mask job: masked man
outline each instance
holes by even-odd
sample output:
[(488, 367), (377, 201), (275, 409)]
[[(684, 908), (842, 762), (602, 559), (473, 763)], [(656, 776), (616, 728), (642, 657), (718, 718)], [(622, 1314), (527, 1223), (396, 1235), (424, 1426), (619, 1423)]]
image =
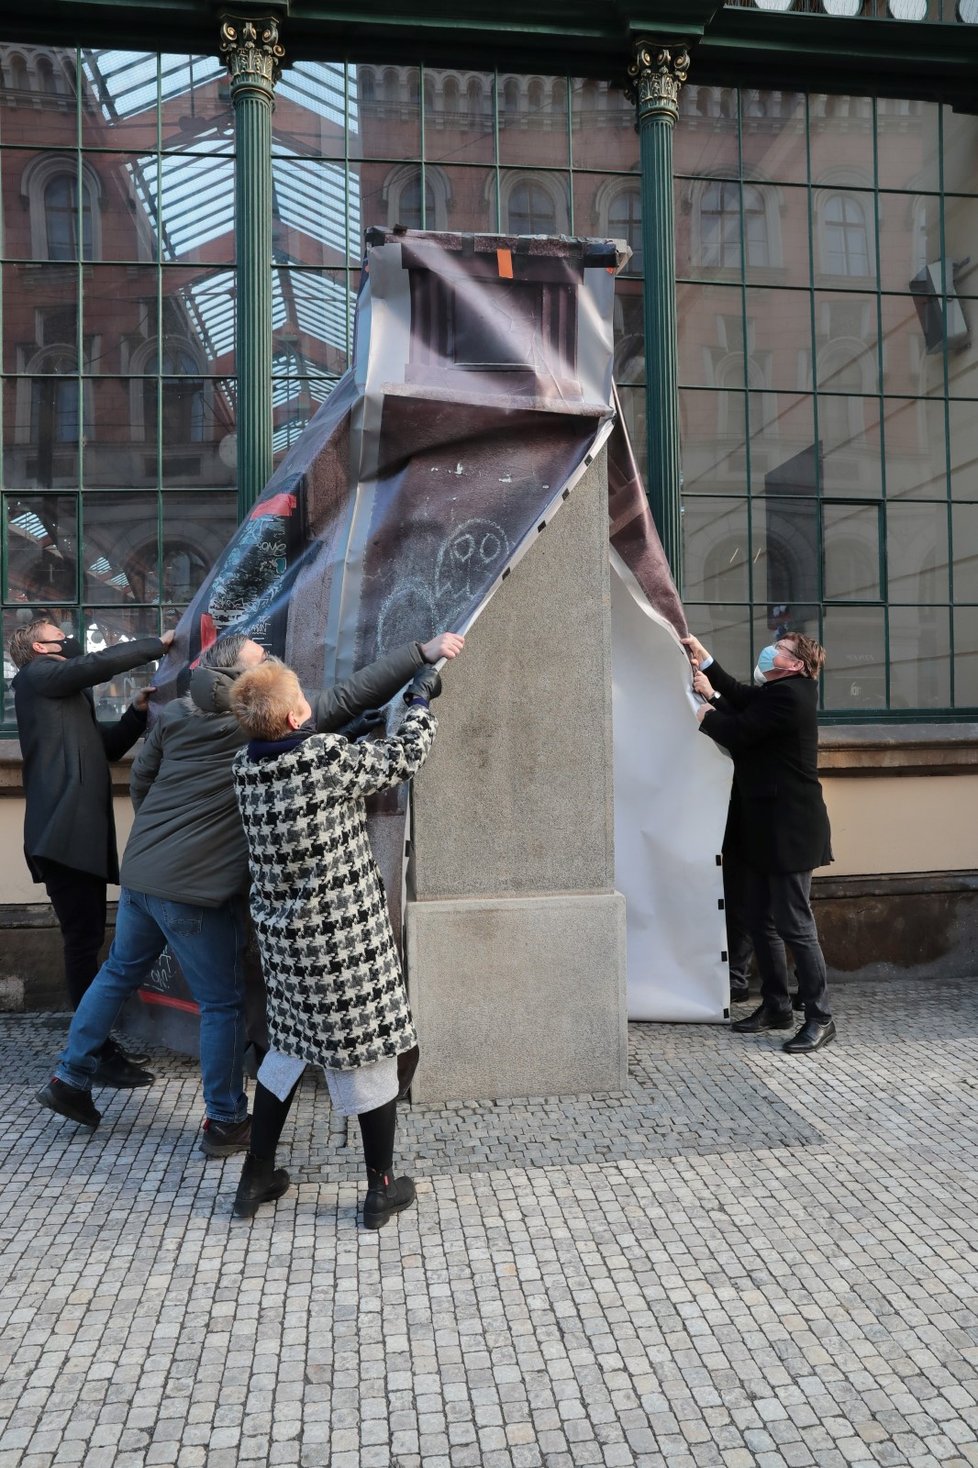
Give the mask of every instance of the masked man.
[[(19, 670), (12, 682), (23, 763), (23, 779), (26, 799), (25, 854), (34, 881), (44, 883), (63, 937), (66, 988), (72, 1008), (76, 1009), (97, 971), (105, 933), (107, 884), (119, 882), (119, 870), (112, 805), (110, 762), (121, 757), (146, 731), (148, 690), (144, 690), (116, 723), (97, 721), (92, 688), (119, 674), (162, 657), (174, 636), (138, 638), (86, 656), (76, 639), (45, 618), (18, 628), (10, 639), (10, 656)], [(123, 1088), (147, 1084), (151, 1077), (108, 1037), (98, 1051), (98, 1084)]]
[(735, 769), (727, 840), (744, 870), (747, 919), (761, 977), (762, 1005), (731, 1027), (741, 1034), (794, 1026), (784, 945), (788, 943), (795, 957), (800, 1001), (806, 1014), (803, 1026), (783, 1047), (789, 1053), (812, 1053), (833, 1040), (836, 1034), (829, 1007), (825, 964), (810, 903), (812, 870), (831, 861), (829, 821), (817, 773), (817, 680), (826, 655), (818, 643), (801, 634), (790, 633), (760, 653), (753, 686), (739, 683), (720, 667), (695, 637), (683, 639), (696, 667), (693, 688), (706, 700), (697, 713), (701, 731), (730, 752)]

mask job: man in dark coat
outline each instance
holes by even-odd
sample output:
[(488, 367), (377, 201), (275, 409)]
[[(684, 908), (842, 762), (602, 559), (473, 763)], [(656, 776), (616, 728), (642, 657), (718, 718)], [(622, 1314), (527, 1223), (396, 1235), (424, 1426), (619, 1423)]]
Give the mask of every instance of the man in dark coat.
[[(25, 855), (34, 881), (44, 883), (62, 931), (66, 985), (72, 1008), (76, 1009), (97, 971), (105, 932), (107, 884), (119, 879), (109, 763), (121, 757), (146, 731), (148, 690), (144, 690), (116, 723), (100, 723), (96, 717), (92, 687), (163, 656), (174, 634), (131, 640), (99, 652), (84, 654), (80, 644), (44, 617), (15, 630), (10, 643), (11, 656), (19, 670), (12, 682), (22, 755), (25, 796)], [(108, 1038), (99, 1053), (98, 1080), (101, 1085), (123, 1087), (144, 1084), (148, 1076)]]
[(683, 639), (697, 667), (693, 687), (706, 701), (698, 711), (701, 731), (730, 752), (735, 767), (727, 840), (744, 868), (748, 923), (761, 977), (762, 1003), (752, 1014), (731, 1027), (744, 1034), (793, 1026), (784, 943), (793, 950), (805, 1023), (783, 1047), (788, 1053), (811, 1053), (833, 1040), (836, 1032), (829, 1008), (825, 964), (810, 903), (812, 870), (831, 861), (829, 821), (817, 773), (817, 681), (825, 656), (820, 645), (802, 634), (790, 633), (760, 653), (753, 686), (740, 683), (724, 671), (696, 638)]

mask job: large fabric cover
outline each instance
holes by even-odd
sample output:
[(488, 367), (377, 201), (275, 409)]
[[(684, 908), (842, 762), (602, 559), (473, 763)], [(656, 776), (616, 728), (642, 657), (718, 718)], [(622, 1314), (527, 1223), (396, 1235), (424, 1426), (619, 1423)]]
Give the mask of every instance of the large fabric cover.
[[(629, 900), (629, 1010), (634, 1018), (720, 1020), (728, 1003), (719, 858), (729, 787), (729, 761), (709, 741), (697, 738), (688, 662), (677, 638), (686, 625), (617, 406), (612, 375), (614, 276), (628, 255), (615, 241), (369, 230), (351, 366), (283, 462), (181, 621), (174, 650), (158, 677), (160, 700), (174, 696), (185, 668), (223, 631), (244, 631), (292, 664), (306, 687), (334, 682), (395, 645), (446, 629), (466, 632), (605, 445), (609, 454), (609, 530), (613, 593), (618, 886)], [(395, 932), (399, 932), (406, 797), (395, 791), (373, 800), (369, 833), (384, 878)]]

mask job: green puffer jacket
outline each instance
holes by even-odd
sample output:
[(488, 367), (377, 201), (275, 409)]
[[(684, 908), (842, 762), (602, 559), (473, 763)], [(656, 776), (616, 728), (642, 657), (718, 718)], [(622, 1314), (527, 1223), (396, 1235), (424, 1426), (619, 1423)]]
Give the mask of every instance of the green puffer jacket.
[[(190, 694), (165, 706), (132, 767), (130, 790), (136, 814), (121, 866), (121, 884), (129, 889), (172, 901), (213, 908), (248, 889), (248, 850), (236, 802), (231, 761), (248, 739), (230, 711), (229, 698), (235, 674), (201, 667), (192, 674)], [(411, 643), (393, 651), (332, 688), (314, 694), (306, 691), (318, 732), (335, 732), (364, 710), (384, 706), (424, 662), (419, 644)]]

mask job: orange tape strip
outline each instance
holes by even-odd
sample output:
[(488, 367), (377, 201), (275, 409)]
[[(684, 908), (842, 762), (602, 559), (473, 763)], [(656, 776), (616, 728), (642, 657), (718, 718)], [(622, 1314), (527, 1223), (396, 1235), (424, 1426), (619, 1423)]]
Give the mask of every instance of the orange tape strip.
[(497, 251), (497, 259), (498, 271), (500, 278), (513, 279), (513, 270), (512, 253), (510, 249), (506, 248), (499, 248)]

